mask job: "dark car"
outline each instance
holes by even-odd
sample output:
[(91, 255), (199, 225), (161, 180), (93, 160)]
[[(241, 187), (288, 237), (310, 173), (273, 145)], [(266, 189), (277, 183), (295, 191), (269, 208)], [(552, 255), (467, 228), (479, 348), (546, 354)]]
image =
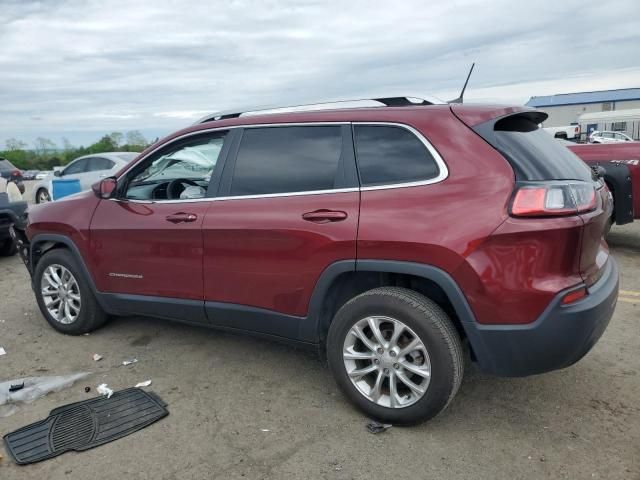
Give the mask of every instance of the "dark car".
[(23, 180), (22, 172), (17, 168), (8, 160), (4, 158), (0, 157), (0, 176), (5, 179), (9, 182), (14, 182), (18, 187), (21, 193), (24, 193), (25, 189), (24, 185)]
[(0, 178), (0, 256), (10, 256), (16, 253), (18, 245), (11, 228), (15, 225), (21, 228), (25, 227), (24, 223), (26, 215), (27, 203), (19, 199), (20, 196), (16, 194), (18, 198), (11, 198), (11, 195), (6, 192), (6, 181)]
[(600, 338), (612, 315), (618, 295), (618, 269), (602, 237), (612, 208), (608, 190), (591, 169), (537, 126), (547, 117), (543, 112), (519, 107), (450, 105), (399, 97), (377, 99), (378, 107), (243, 114), (239, 112), (213, 115), (154, 144), (115, 176), (101, 180), (92, 190), (31, 209), (27, 230), (19, 232), (22, 256), (32, 277), (35, 296), (44, 318), (59, 332), (78, 335), (100, 327), (110, 316), (143, 315), (262, 335), (320, 349), (344, 394), (369, 416), (391, 423), (411, 423), (429, 419), (444, 409), (456, 394), (464, 373), (464, 344), (482, 370), (500, 376), (526, 376), (566, 367), (581, 359)]

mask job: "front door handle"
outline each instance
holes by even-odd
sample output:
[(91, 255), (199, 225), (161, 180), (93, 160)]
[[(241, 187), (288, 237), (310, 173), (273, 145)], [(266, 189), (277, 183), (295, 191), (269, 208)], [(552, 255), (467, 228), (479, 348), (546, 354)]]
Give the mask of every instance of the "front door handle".
[(303, 219), (314, 223), (323, 223), (336, 222), (345, 220), (348, 216), (346, 212), (342, 211), (338, 211), (322, 209), (316, 211), (304, 213), (302, 216)]
[(197, 219), (197, 215), (192, 213), (180, 212), (173, 214), (166, 217), (166, 220), (170, 222), (175, 224), (182, 223), (186, 223), (193, 222)]

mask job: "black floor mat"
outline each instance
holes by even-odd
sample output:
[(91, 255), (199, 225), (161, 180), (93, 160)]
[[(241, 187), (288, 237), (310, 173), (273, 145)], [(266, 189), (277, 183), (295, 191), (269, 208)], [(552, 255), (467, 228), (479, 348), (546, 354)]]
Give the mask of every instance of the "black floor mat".
[(111, 398), (101, 397), (70, 404), (52, 410), (48, 418), (21, 428), (4, 436), (4, 440), (9, 453), (18, 464), (28, 464), (54, 457), (70, 450), (82, 451), (118, 439), (145, 427), (169, 414), (164, 402), (155, 394), (138, 388), (130, 388), (114, 393)]

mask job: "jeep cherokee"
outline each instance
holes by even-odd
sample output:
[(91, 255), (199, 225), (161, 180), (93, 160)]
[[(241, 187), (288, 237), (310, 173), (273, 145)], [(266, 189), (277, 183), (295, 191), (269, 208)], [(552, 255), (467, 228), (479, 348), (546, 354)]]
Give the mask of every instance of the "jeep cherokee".
[(21, 254), (32, 277), (33, 288), (43, 317), (58, 331), (72, 335), (92, 331), (114, 315), (144, 315), (257, 334), (320, 347), (342, 392), (367, 415), (383, 421), (404, 424), (428, 420), (446, 408), (461, 384), (466, 350), (483, 371), (502, 376), (527, 376), (569, 366), (585, 355), (601, 336), (612, 315), (618, 293), (618, 270), (602, 236), (612, 208), (605, 183), (571, 152), (537, 127), (547, 115), (528, 108), (456, 105), (394, 97), (375, 100), (380, 107), (291, 110), (213, 115), (154, 144), (113, 177), (102, 180), (93, 190), (31, 209), (27, 229), (19, 232)]

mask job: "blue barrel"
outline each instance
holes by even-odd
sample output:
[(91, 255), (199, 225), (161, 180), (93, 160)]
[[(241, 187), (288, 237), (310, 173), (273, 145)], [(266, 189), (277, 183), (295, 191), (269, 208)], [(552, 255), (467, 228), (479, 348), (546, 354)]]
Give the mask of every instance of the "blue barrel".
[(71, 195), (77, 193), (81, 191), (80, 181), (77, 179), (53, 179), (52, 182), (52, 200), (57, 200), (66, 196)]

